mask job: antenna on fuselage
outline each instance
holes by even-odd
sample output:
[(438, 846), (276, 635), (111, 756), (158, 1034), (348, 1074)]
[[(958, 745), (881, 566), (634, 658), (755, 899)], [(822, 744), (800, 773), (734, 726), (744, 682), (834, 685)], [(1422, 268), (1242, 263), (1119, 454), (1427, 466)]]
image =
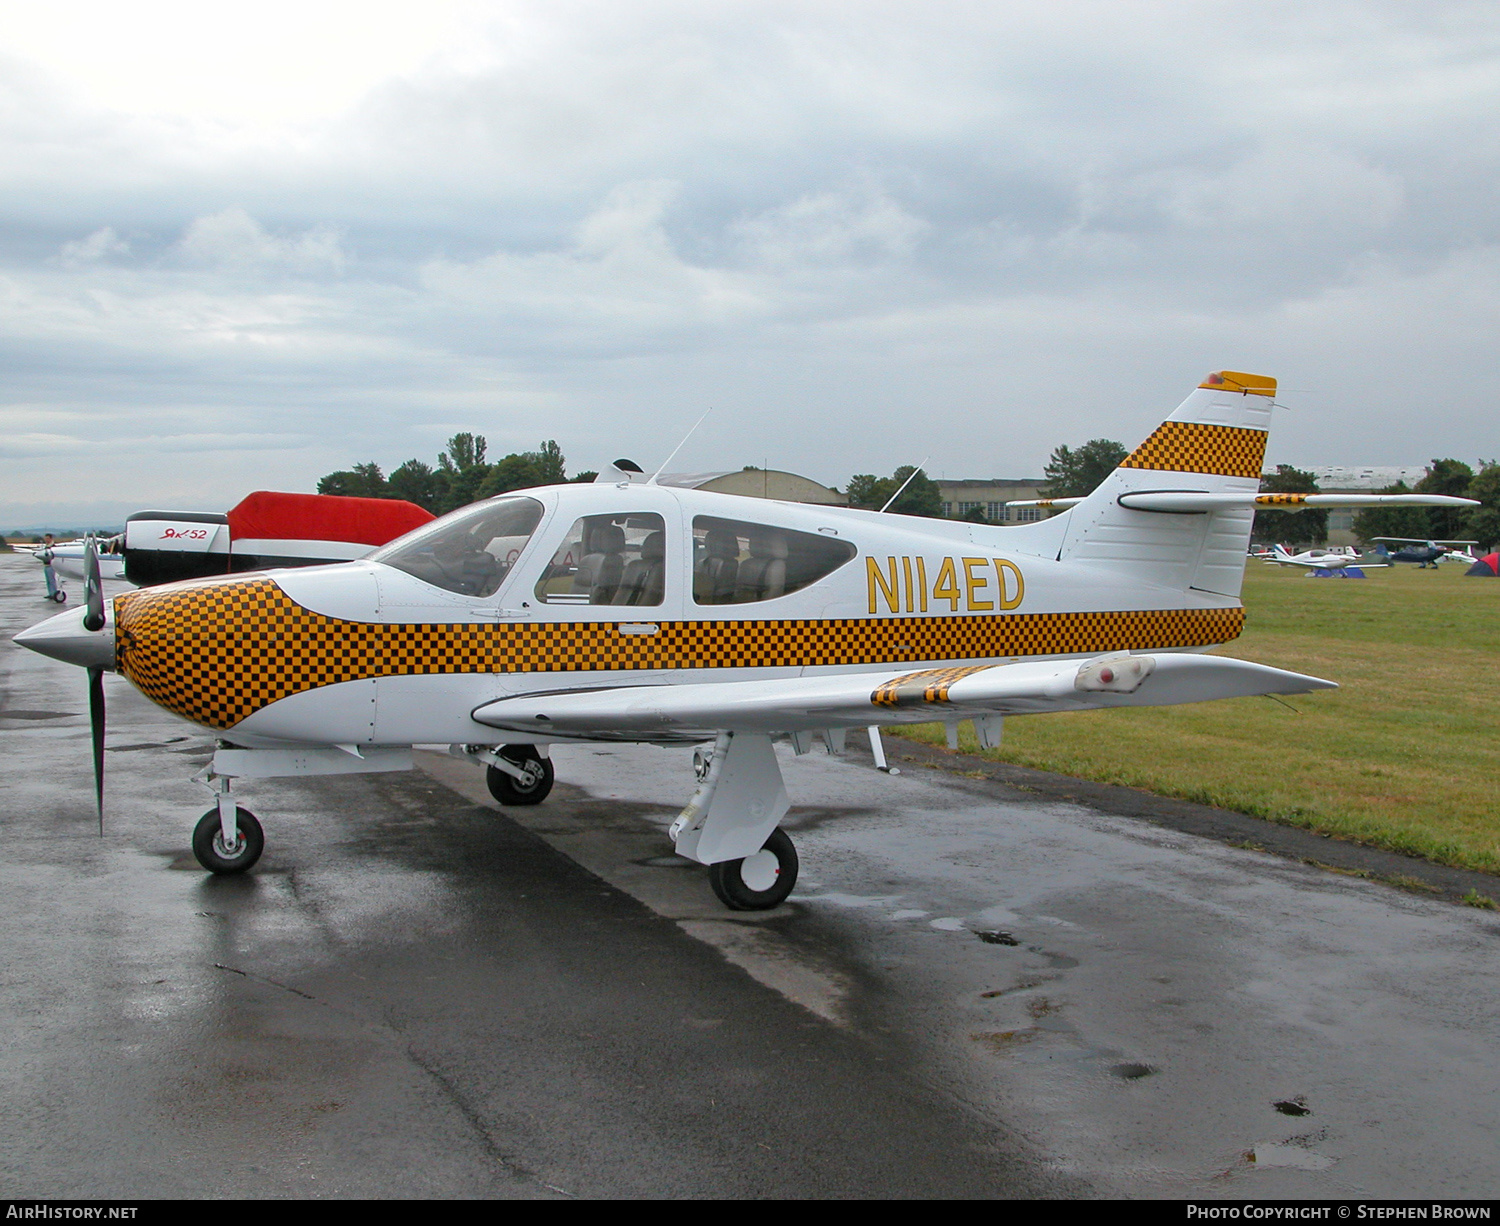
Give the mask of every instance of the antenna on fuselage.
[(919, 465), (915, 467), (908, 477), (880, 510), (884, 513), (891, 506), (919, 472), (921, 472), (931, 455), (923, 458)]
[(664, 472), (667, 466), (686, 443), (691, 436), (712, 411), (711, 405), (678, 444), (656, 472), (645, 484), (650, 485), (655, 485), (659, 476)]

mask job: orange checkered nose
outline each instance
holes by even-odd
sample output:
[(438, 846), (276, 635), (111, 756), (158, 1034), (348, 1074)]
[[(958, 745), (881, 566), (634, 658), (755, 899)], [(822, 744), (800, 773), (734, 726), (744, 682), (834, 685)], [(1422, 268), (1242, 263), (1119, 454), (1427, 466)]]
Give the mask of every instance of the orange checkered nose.
[(222, 730), (230, 728), (267, 702), (291, 692), (278, 678), (287, 657), (306, 651), (279, 605), (301, 612), (274, 583), (259, 577), (227, 577), (148, 588), (115, 598), (116, 669), (156, 703), (193, 722)]

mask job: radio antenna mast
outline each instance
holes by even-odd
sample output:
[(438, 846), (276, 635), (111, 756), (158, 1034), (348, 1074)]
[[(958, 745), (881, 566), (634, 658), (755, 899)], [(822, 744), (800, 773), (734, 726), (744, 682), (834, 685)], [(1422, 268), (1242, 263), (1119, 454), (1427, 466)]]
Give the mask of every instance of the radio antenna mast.
[(930, 458), (930, 454), (922, 460), (913, 470), (897, 490), (880, 510), (884, 513), (892, 505), (926, 463)]
[(662, 465), (648, 481), (646, 485), (655, 485), (659, 477), (695, 431), (712, 411), (711, 405), (687, 433), (669, 455)]

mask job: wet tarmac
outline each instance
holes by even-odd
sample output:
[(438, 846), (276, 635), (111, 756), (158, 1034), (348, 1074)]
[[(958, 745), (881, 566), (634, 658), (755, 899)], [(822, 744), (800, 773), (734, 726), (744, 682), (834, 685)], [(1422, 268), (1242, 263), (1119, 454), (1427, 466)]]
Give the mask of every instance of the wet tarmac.
[(84, 674), (14, 647), (10, 635), (51, 613), (32, 560), (0, 554), (0, 940), (5, 951), (0, 989), (0, 1186), (6, 1196), (802, 1196), (1493, 1196), (1500, 916), (938, 768), (876, 773), (866, 755), (783, 757), (803, 875), (792, 901), (766, 916), (731, 915), (712, 898), (704, 870), (674, 858), (663, 831), (691, 790), (690, 753), (643, 746), (558, 747), (558, 787), (544, 806), (500, 811), (472, 766), (428, 753), (413, 773), (247, 783), (242, 800), (266, 824), (267, 855), (247, 879), (211, 879), (195, 865), (187, 840), (209, 797), (191, 781), (211, 743), (110, 675), (106, 834), (99, 838), (93, 810)]

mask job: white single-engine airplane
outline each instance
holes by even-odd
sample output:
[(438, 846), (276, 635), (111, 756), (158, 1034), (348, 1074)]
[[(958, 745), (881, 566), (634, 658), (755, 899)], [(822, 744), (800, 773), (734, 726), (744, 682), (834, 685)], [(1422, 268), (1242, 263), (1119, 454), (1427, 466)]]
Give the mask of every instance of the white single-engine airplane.
[(1366, 561), (1359, 553), (1347, 553), (1336, 550), (1316, 549), (1292, 555), (1282, 546), (1277, 544), (1265, 561), (1283, 566), (1295, 566), (1333, 571), (1354, 567), (1362, 569), (1385, 568), (1388, 564), (1382, 561), (1374, 562)]
[(486, 767), (490, 790), (503, 804), (537, 804), (552, 786), (549, 746), (561, 742), (711, 743), (696, 759), (698, 787), (669, 831), (679, 854), (710, 865), (713, 889), (731, 909), (771, 908), (788, 896), (797, 875), (796, 851), (778, 824), (790, 806), (771, 741), (784, 736), (803, 754), (817, 733), (836, 754), (849, 727), (971, 719), (982, 745), (996, 745), (1005, 715), (1178, 703), (1329, 688), (1332, 682), (1205, 652), (1238, 636), (1245, 616), (1239, 596), (1252, 517), (1257, 509), (1322, 505), (1466, 505), (1465, 500), (1424, 495), (1325, 496), (1257, 493), (1276, 381), (1225, 371), (1209, 376), (1094, 493), (1053, 519), (1009, 528), (746, 498), (664, 486), (619, 464), (591, 485), (561, 485), (496, 496), (421, 527), (357, 562), (183, 582), (103, 599), (95, 576), (84, 608), (58, 615), (16, 636), (28, 648), (89, 668), (96, 782), (102, 827), (103, 670), (116, 669), (152, 700), (220, 738), (205, 779), (218, 796), (195, 830), (194, 854), (213, 873), (244, 872), (263, 850), (261, 825), (230, 798), (231, 779), (409, 769), (413, 745), (437, 744)]

